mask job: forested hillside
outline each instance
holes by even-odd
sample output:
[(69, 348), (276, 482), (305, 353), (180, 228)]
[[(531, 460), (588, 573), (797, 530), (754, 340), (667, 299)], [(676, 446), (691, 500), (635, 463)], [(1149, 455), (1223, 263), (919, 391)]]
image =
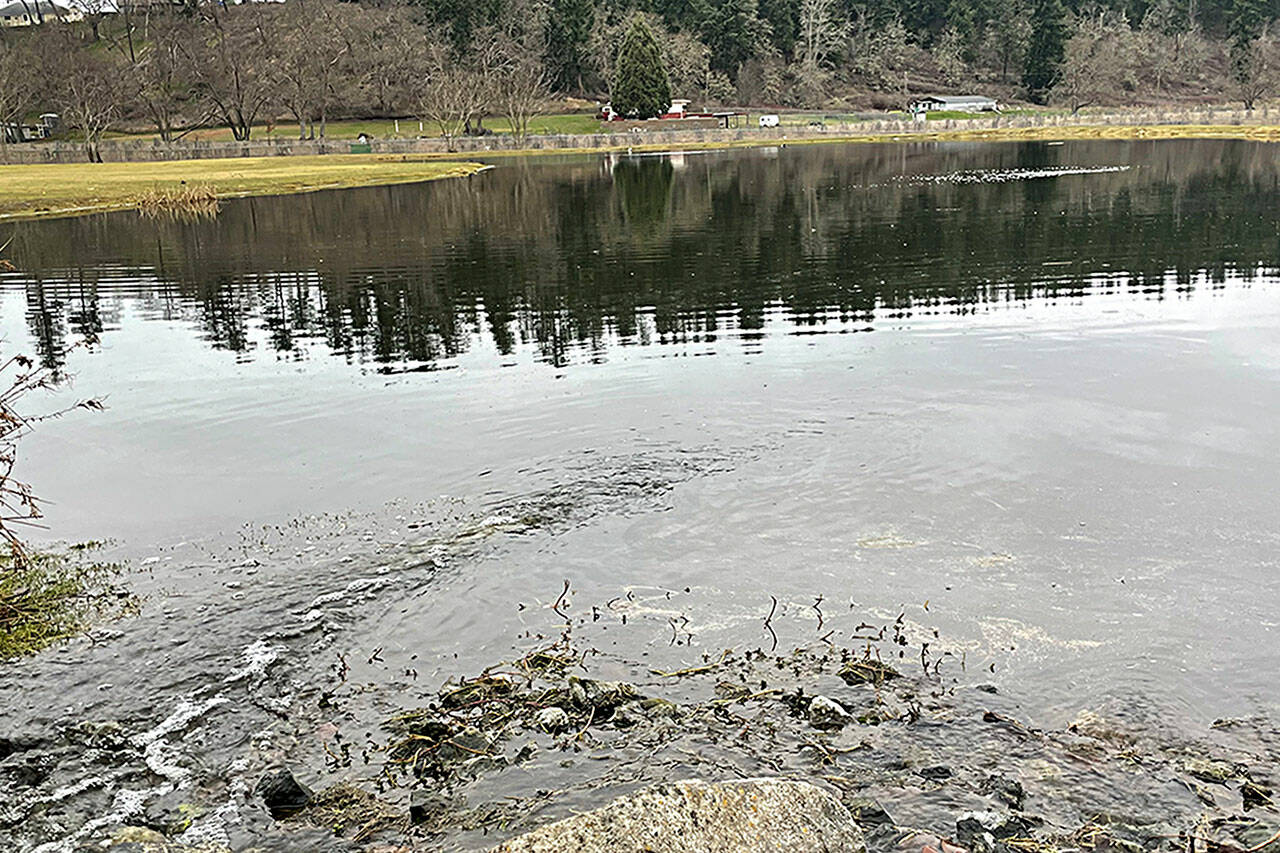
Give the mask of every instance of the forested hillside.
[(296, 121), (301, 135), (321, 135), (334, 118), (406, 117), (445, 137), (485, 132), (485, 118), (502, 116), (515, 134), (527, 134), (533, 115), (565, 109), (565, 98), (579, 98), (578, 110), (609, 98), (619, 86), (618, 55), (628, 32), (647, 46), (636, 66), (656, 65), (649, 100), (681, 96), (702, 105), (789, 107), (828, 110), (900, 109), (911, 96), (927, 92), (969, 92), (1074, 110), (1094, 106), (1236, 101), (1250, 109), (1276, 92), (1280, 77), (1280, 25), (1275, 24), (1278, 0), (550, 0), (304, 0), (236, 5), (195, 2), (72, 0), (82, 20), (0, 30), (0, 124), (10, 125), (52, 110), (85, 139), (92, 158), (96, 141), (110, 130), (150, 131), (169, 141), (200, 127), (221, 126), (241, 140), (274, 121)]
[(690, 97), (726, 102), (823, 107), (850, 97), (854, 106), (901, 106), (901, 95), (933, 89), (955, 89), (980, 83), (999, 87), (1003, 94), (1041, 102), (1054, 99), (1074, 108), (1089, 103), (1157, 102), (1175, 97), (1234, 97), (1241, 83), (1269, 88), (1276, 64), (1269, 29), (1280, 8), (1273, 0), (797, 0), (417, 0), (427, 19), (462, 52), (476, 33), (493, 21), (523, 22), (536, 30), (550, 79), (561, 92), (607, 92), (622, 27), (632, 14), (644, 14), (665, 48), (674, 89)]

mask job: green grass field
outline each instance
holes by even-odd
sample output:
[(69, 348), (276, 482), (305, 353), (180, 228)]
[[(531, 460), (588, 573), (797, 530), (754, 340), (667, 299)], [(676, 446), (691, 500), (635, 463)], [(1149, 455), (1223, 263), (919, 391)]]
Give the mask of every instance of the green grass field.
[[(394, 120), (344, 121), (329, 122), (326, 129), (326, 138), (333, 140), (353, 140), (363, 133), (377, 139), (402, 138), (410, 139), (420, 136), (440, 136), (440, 129), (429, 122), (420, 123), (415, 119), (401, 119), (397, 124)], [(537, 116), (530, 123), (530, 133), (541, 135), (572, 134), (585, 134), (598, 132), (601, 124), (593, 112)], [(298, 139), (299, 129), (297, 123), (276, 124), (269, 132), (265, 125), (254, 126), (252, 139)], [(230, 141), (232, 137), (229, 129), (212, 127), (188, 134), (187, 139), (218, 141)], [(484, 127), (498, 134), (510, 134), (511, 126), (507, 119), (499, 117), (485, 118)], [(154, 138), (152, 133), (131, 134), (117, 133), (110, 136), (115, 139)]]
[(418, 182), (469, 175), (483, 168), (482, 164), (420, 157), (361, 155), (242, 158), (134, 163), (19, 165), (0, 166), (0, 219), (31, 218), (140, 207), (148, 193), (171, 191), (185, 185), (207, 187), (219, 197), (290, 194), (325, 189)]

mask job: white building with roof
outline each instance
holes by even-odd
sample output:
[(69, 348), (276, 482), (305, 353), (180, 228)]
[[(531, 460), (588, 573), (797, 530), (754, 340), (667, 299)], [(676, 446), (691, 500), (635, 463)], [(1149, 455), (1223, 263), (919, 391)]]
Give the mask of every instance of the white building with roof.
[(77, 9), (48, 0), (0, 0), (0, 26), (15, 27), (31, 26), (41, 23), (56, 21), (67, 22), (80, 20), (84, 17)]

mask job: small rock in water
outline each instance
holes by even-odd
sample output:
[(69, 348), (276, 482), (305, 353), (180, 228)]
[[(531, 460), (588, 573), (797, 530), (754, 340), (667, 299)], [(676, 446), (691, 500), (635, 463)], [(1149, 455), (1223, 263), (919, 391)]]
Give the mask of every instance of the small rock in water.
[(827, 791), (805, 782), (776, 779), (756, 779), (713, 784), (694, 780), (659, 785), (620, 798), (599, 809), (535, 829), (494, 848), (495, 853), (607, 853), (635, 850), (672, 853), (694, 850), (722, 853), (762, 853), (783, 850), (793, 853), (866, 853), (865, 842), (848, 809)]
[(129, 845), (142, 849), (150, 849), (167, 846), (169, 840), (162, 834), (149, 828), (136, 826), (123, 826), (112, 837), (111, 842), (113, 846)]
[(557, 706), (552, 706), (540, 710), (535, 717), (536, 724), (544, 731), (551, 733), (557, 733), (567, 730), (571, 723), (569, 716), (563, 709)]
[(431, 791), (418, 789), (412, 792), (410, 796), (409, 813), (411, 822), (415, 824), (427, 823), (450, 811), (460, 808), (462, 804), (456, 799)]
[(874, 800), (858, 798), (851, 801), (846, 801), (846, 805), (849, 809), (855, 822), (864, 828), (871, 827), (893, 826), (893, 819), (880, 803)]
[(280, 768), (266, 774), (260, 778), (254, 790), (261, 798), (274, 818), (286, 817), (304, 808), (312, 799), (312, 792), (305, 786), (298, 782), (288, 768)]
[(925, 779), (933, 781), (942, 781), (951, 778), (954, 774), (950, 767), (943, 765), (921, 768), (917, 773)]
[(1032, 819), (1019, 815), (1003, 815), (993, 812), (969, 812), (958, 820), (956, 826), (956, 841), (974, 853), (987, 853), (996, 849), (996, 842), (1029, 834), (1033, 826), (1039, 823), (1038, 819)]
[(1025, 796), (1025, 792), (1020, 782), (1016, 780), (1004, 777), (991, 775), (982, 784), (981, 791), (996, 798), (1014, 810), (1021, 810)]
[(818, 695), (809, 702), (808, 717), (811, 725), (820, 729), (840, 729), (851, 720), (851, 715), (840, 703), (825, 696)]
[(676, 703), (662, 698), (649, 698), (641, 701), (640, 706), (650, 717), (659, 718), (674, 718), (680, 715), (680, 708)]

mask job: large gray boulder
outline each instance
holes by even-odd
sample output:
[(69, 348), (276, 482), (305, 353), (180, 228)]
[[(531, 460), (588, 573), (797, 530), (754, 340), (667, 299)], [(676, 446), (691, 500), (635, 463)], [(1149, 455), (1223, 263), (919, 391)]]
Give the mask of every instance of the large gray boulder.
[(761, 853), (786, 850), (790, 853), (866, 853), (863, 837), (847, 809), (833, 795), (809, 783), (779, 779), (754, 779), (719, 783), (689, 780), (657, 785), (620, 798), (599, 809), (546, 825), (494, 848), (494, 853), (625, 853), (632, 850), (659, 853)]

